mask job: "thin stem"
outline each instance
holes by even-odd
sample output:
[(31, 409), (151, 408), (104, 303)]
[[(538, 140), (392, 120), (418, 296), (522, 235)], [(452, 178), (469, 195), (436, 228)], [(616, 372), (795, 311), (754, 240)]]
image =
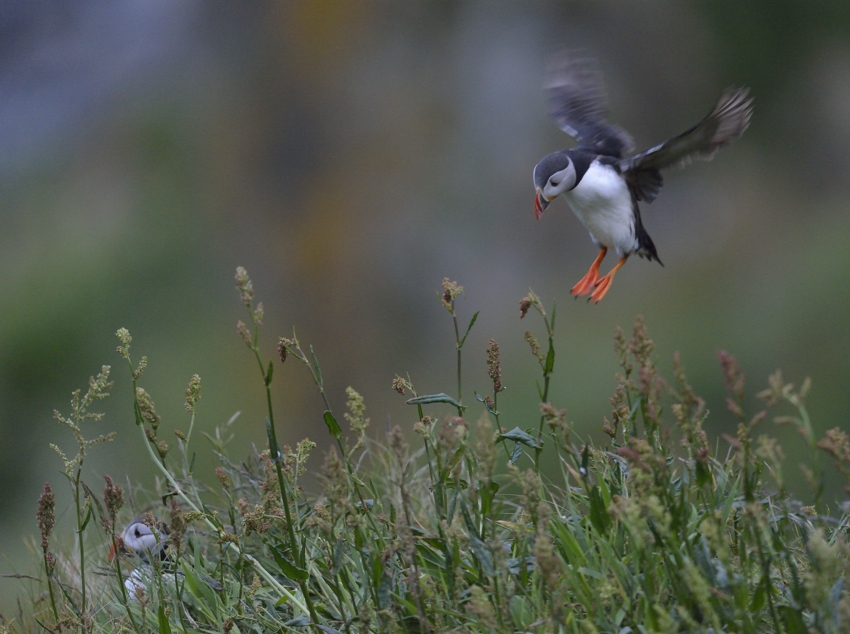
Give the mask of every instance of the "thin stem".
[(80, 556), (80, 571), (81, 593), (81, 614), (86, 613), (87, 593), (85, 574), (85, 555), (83, 529), (83, 519), (81, 514), (80, 501), (80, 486), (81, 466), (78, 464), (75, 480), (75, 493), (74, 493), (76, 512), (78, 540)]
[[(312, 346), (309, 347), (312, 359), (312, 363), (307, 358), (294, 335), (293, 337), (293, 354), (306, 365), (321, 397), (326, 410), (332, 414), (332, 410), (324, 388), (324, 384), (319, 363)], [(345, 466), (348, 485), (353, 488), (361, 504), (363, 510), (372, 528), (379, 534), (378, 528), (366, 503), (359, 481), (354, 475), (354, 470), (351, 464), (349, 451), (347, 453), (340, 437), (334, 437)], [(421, 418), (421, 405), (420, 407), (420, 420)]]
[[(138, 626), (130, 609), (123, 574), (121, 570), (121, 560), (117, 553), (113, 559), (120, 587), (123, 604), (135, 632), (139, 632)], [(112, 544), (115, 544), (116, 540), (114, 529), (115, 523), (115, 518), (113, 514), (110, 519), (111, 530), (110, 531), (112, 542)]]
[[(458, 403), (462, 404), (462, 351), (463, 343), (460, 338), (457, 317), (454, 310), (454, 300), (452, 300), (452, 312), (451, 310), (456, 338), (457, 362), (457, 383)], [(462, 410), (459, 410), (459, 415), (462, 415)]]
[[(541, 397), (541, 402), (544, 403), (548, 402), (548, 395), (550, 384), (551, 375), (554, 368), (554, 323), (555, 309), (553, 305), (553, 311), (551, 323), (549, 319), (539, 307), (538, 310), (543, 317), (547, 332), (548, 340), (548, 346), (546, 358), (541, 364), (543, 369), (544, 387)], [(541, 415), (538, 430), (534, 461), (535, 465), (535, 470), (539, 475), (540, 465), (540, 457), (542, 450), (542, 442), (545, 419), (545, 416)]]
[[(494, 389), (493, 404), (493, 409), (495, 413), (496, 425), (499, 433), (502, 433), (502, 429), (500, 423), (498, 408), (497, 397), (498, 393)], [(506, 455), (508, 462), (510, 462), (511, 456), (509, 451), (507, 448), (507, 442), (501, 442), (500, 444), (502, 445)]]
[[(277, 440), (270, 385), (272, 377), (271, 367), (266, 371), (259, 353), (259, 349), (257, 345), (257, 338), (259, 330), (255, 320), (254, 337), (254, 344), (252, 348), (263, 376), (266, 393), (268, 416), (268, 429), (271, 458), (275, 468), (286, 520), (288, 536), (293, 559), (297, 561), (302, 569), (306, 569), (306, 564), (301, 558), (301, 553), (295, 531), (290, 508), (288, 491), (281, 465), (282, 458)], [(311, 620), (315, 624), (319, 622), (305, 580), (298, 580), (298, 584), (304, 597)]]
[(819, 510), (822, 495), (824, 490), (824, 486), (822, 474), (819, 465), (817, 445), (808, 411), (801, 399), (799, 400), (795, 399), (790, 402), (796, 405), (800, 414), (805, 434), (809, 447), (813, 467), (812, 472), (817, 482), (815, 489), (815, 508)]
[(51, 581), (52, 574), (49, 569), (48, 565), (47, 556), (48, 551), (45, 549), (43, 552), (43, 558), (47, 582), (51, 606), (54, 616), (55, 621), (58, 623), (59, 619), (57, 607), (56, 606), (55, 597)]

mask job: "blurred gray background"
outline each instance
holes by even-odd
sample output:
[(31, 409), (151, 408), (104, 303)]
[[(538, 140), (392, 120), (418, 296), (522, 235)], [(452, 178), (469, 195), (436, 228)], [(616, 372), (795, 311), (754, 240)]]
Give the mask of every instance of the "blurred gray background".
[[(364, 394), (376, 437), (389, 421), (411, 427), (416, 414), (389, 387), (394, 375), (409, 372), (420, 393), (455, 391), (453, 329), (435, 294), (445, 275), (466, 287), (458, 308), (463, 322), (482, 311), (465, 347), (464, 401), (489, 389), (485, 365), (487, 339), (500, 342), (506, 392), (499, 397), (505, 426), (536, 427), (536, 365), (522, 339), (526, 328), (544, 334), (536, 316), (518, 320), (518, 302), (530, 287), (558, 309), (556, 370), (551, 395), (583, 434), (597, 435), (616, 381), (611, 335), (644, 314), (665, 372), (678, 349), (697, 392), (709, 400), (711, 437), (734, 432), (714, 351), (725, 348), (739, 357), (752, 395), (779, 366), (791, 381), (813, 378), (810, 410), (818, 430), (847, 425), (850, 285), (850, 3), (748, 2), (311, 2), (27, 2), (0, 4), (0, 499), (1, 572), (29, 571), (24, 535), (35, 533), (35, 502), (45, 479), (68, 500), (53, 442), (74, 454), (73, 436), (51, 419), (54, 408), (67, 412), (70, 393), (108, 363), (116, 381), (105, 422), (89, 424), (88, 436), (117, 429), (117, 441), (91, 449), (84, 478), (99, 491), (103, 473), (153, 489), (154, 475), (133, 420), (129, 376), (115, 351), (115, 330), (126, 326), (134, 336), (133, 353), (151, 359), (144, 381), (164, 419), (162, 436), (188, 425), (182, 394), (193, 372), (204, 380), (197, 426), (208, 432), (241, 410), (230, 455), (238, 458), (264, 442), (264, 394), (255, 362), (236, 334), (235, 320), (246, 318), (232, 284), (235, 266), (246, 266), (267, 312), (261, 343), (271, 359), (277, 338), (295, 328), (302, 343), (314, 343), (339, 420), (349, 384)], [(665, 188), (642, 215), (666, 268), (633, 258), (599, 306), (572, 300), (568, 292), (597, 254), (586, 232), (559, 199), (540, 222), (534, 222), (532, 168), (541, 156), (573, 143), (550, 122), (540, 87), (546, 55), (557, 45), (585, 48), (598, 59), (606, 77), (613, 121), (626, 127), (643, 150), (697, 123), (727, 85), (749, 85), (756, 99), (752, 125), (742, 139), (709, 162), (665, 174)], [(274, 373), (279, 439), (290, 444), (305, 436), (328, 446), (320, 401), (303, 368), (291, 361)], [(779, 434), (789, 455), (788, 476), (805, 493), (795, 466), (805, 458), (795, 432), (764, 422), (762, 432)], [(214, 465), (199, 434), (197, 473), (209, 478)], [(13, 598), (18, 582), (0, 578), (0, 595)]]

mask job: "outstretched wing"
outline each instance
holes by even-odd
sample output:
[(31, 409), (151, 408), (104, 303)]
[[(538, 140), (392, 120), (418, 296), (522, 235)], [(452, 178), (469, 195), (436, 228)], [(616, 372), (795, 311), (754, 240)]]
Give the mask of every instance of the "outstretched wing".
[(595, 152), (619, 158), (633, 149), (633, 142), (629, 134), (621, 128), (607, 123), (608, 109), (600, 74), (593, 59), (572, 56), (567, 50), (554, 55), (547, 69), (544, 90), (548, 98), (550, 114), (561, 129), (579, 142), (580, 147), (591, 149)]
[(621, 160), (620, 167), (622, 172), (638, 170), (660, 170), (674, 165), (685, 166), (696, 158), (710, 161), (719, 150), (739, 138), (748, 127), (752, 113), (752, 98), (748, 97), (749, 88), (730, 88), (722, 93), (712, 111), (700, 122), (685, 132), (655, 147)]

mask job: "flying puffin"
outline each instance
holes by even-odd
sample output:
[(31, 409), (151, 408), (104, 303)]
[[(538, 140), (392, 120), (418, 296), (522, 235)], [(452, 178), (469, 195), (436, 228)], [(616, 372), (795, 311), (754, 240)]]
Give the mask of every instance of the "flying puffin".
[[(634, 149), (632, 138), (625, 130), (607, 122), (608, 109), (599, 71), (593, 59), (575, 58), (564, 51), (555, 57), (547, 70), (544, 88), (549, 104), (549, 111), (558, 126), (578, 142), (578, 146), (568, 150), (559, 150), (544, 157), (534, 168), (533, 179), (536, 190), (534, 210), (538, 221), (554, 198), (563, 195), (600, 250), (588, 272), (570, 291), (576, 297), (590, 294), (589, 300), (599, 302), (609, 290), (615, 274), (633, 253), (662, 264), (652, 240), (642, 225), (638, 201), (652, 202), (663, 185), (660, 169), (688, 164), (695, 158), (711, 160), (718, 150), (739, 138), (750, 124), (753, 99), (748, 97), (749, 88), (729, 88), (722, 93), (710, 113), (701, 121), (683, 133), (643, 152), (629, 155)], [(599, 278), (599, 267), (610, 249), (620, 258), (618, 262), (607, 275)]]

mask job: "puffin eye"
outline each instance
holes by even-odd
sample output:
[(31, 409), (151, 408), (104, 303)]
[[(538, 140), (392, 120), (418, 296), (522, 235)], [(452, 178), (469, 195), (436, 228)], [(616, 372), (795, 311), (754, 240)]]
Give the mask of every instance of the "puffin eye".
[(557, 180), (553, 178), (554, 179), (550, 179), (549, 183), (551, 187), (556, 187), (559, 185), (560, 181)]
[(134, 532), (136, 538), (140, 538), (141, 536), (140, 530), (137, 527)]

